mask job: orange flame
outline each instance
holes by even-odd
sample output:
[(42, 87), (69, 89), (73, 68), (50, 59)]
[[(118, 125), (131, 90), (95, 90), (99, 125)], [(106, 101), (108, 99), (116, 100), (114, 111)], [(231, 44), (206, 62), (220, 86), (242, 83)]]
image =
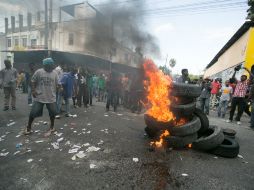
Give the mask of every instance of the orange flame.
[(148, 94), (147, 98), (149, 103), (151, 107), (148, 109), (146, 113), (159, 121), (166, 122), (173, 120), (175, 118), (173, 114), (170, 110), (171, 101), (169, 98), (170, 91), (169, 87), (171, 86), (173, 82), (171, 78), (163, 73), (161, 70), (159, 70), (152, 60), (148, 59), (144, 61), (144, 66), (145, 76), (148, 77), (149, 81), (144, 81), (144, 83), (146, 90)]
[(192, 144), (188, 144), (188, 148), (192, 148)]
[(167, 130), (165, 130), (160, 136), (160, 137), (159, 141), (151, 142), (150, 145), (154, 145), (159, 148), (162, 147), (164, 140), (164, 138), (170, 135), (169, 131)]

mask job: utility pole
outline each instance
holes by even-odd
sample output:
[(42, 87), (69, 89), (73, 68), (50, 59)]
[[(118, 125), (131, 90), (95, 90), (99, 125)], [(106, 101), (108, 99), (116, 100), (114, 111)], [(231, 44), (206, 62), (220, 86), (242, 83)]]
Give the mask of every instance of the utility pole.
[(45, 30), (44, 43), (45, 49), (48, 49), (48, 2), (47, 1), (49, 0), (45, 0)]
[(48, 38), (49, 36), (48, 41), (48, 55), (50, 56), (52, 49), (52, 24), (53, 18), (52, 14), (53, 8), (53, 0), (49, 0), (49, 21), (48, 26), (49, 24), (49, 29), (48, 34), (49, 34)]

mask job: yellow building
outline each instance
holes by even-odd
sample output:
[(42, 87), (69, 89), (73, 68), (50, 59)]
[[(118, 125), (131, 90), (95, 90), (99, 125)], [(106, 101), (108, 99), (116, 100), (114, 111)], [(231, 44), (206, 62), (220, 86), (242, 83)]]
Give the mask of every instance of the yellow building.
[[(252, 65), (254, 69), (254, 22), (246, 21), (232, 37), (217, 54), (213, 59), (207, 66), (205, 70), (204, 77), (215, 78), (220, 78), (224, 81), (230, 78), (234, 72), (235, 66), (240, 65), (247, 68), (251, 71)], [(246, 74), (245, 70), (241, 69), (236, 76), (238, 79), (242, 74)]]

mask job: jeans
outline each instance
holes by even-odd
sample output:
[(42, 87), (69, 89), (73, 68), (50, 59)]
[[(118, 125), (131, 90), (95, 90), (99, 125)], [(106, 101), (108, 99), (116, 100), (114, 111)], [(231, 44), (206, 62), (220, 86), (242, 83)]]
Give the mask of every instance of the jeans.
[(254, 128), (254, 102), (252, 102), (251, 105), (251, 127)]
[(57, 113), (60, 114), (62, 105), (62, 93), (58, 92), (56, 98), (57, 109)]
[[(223, 100), (221, 101), (220, 101), (218, 109), (218, 116), (221, 117), (221, 114), (224, 119), (228, 105), (228, 100)], [(222, 108), (222, 112), (221, 110)]]
[(4, 105), (5, 107), (9, 107), (10, 97), (11, 95), (11, 105), (12, 107), (16, 107), (16, 90), (15, 86), (10, 86), (12, 87), (4, 87)]
[(211, 94), (211, 107), (213, 108), (215, 105), (217, 97), (217, 94)]
[(66, 114), (70, 114), (70, 105), (69, 98), (64, 98), (65, 104), (65, 110)]
[(106, 109), (109, 109), (110, 105), (112, 105), (114, 109), (115, 112), (117, 108), (117, 97), (118, 97), (116, 92), (108, 92), (107, 101), (106, 105)]
[(236, 121), (240, 121), (240, 119), (244, 111), (245, 107), (245, 99), (242, 97), (233, 97), (232, 100), (230, 114), (230, 118), (228, 119), (232, 121), (233, 119), (234, 114), (235, 112), (236, 106), (238, 107), (238, 111), (237, 115), (235, 119)]
[(31, 86), (28, 85), (28, 89), (27, 87), (28, 91), (28, 104), (32, 104), (32, 97)]
[(200, 98), (200, 108), (205, 114), (209, 114), (209, 108), (210, 98)]

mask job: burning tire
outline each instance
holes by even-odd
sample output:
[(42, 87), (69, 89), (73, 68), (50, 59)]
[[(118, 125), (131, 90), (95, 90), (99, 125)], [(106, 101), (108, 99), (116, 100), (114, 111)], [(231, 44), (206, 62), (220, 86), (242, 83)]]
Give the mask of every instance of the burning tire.
[(198, 135), (199, 137), (207, 131), (209, 127), (209, 122), (208, 118), (204, 112), (203, 114), (203, 111), (197, 108), (196, 108), (194, 112), (194, 116), (195, 115), (200, 119), (201, 123), (201, 127), (198, 132)]
[(216, 148), (209, 151), (209, 152), (218, 156), (229, 158), (233, 158), (237, 157), (237, 156), (239, 152), (239, 145), (237, 141), (229, 137), (225, 137), (223, 142), (217, 147)]
[(193, 143), (193, 148), (200, 150), (207, 151), (217, 147), (218, 146), (222, 143), (224, 139), (224, 135), (222, 130), (221, 128), (213, 125), (209, 126), (208, 130), (204, 132), (204, 134), (194, 142)]
[(223, 130), (223, 134), (228, 137), (233, 138), (235, 138), (236, 132), (235, 130), (227, 128), (226, 128), (224, 129)]
[(173, 122), (164, 122), (158, 121), (154, 118), (151, 116), (147, 114), (144, 114), (144, 118), (146, 125), (150, 128), (157, 128), (159, 130), (163, 130), (167, 129), (171, 126), (173, 126)]
[(199, 118), (198, 117), (194, 117), (191, 121), (183, 125), (179, 126), (172, 127), (168, 128), (169, 131), (171, 135), (176, 136), (182, 137), (196, 133), (200, 128), (201, 127), (201, 123)]
[(158, 129), (153, 127), (147, 127), (149, 126), (145, 127), (145, 129), (144, 129), (149, 138), (153, 139), (159, 136), (160, 129), (159, 131)]
[(192, 102), (192, 103), (181, 105), (173, 104), (170, 106), (172, 111), (173, 111), (175, 115), (183, 117), (185, 116), (189, 116), (193, 114), (196, 107), (196, 102)]
[(181, 97), (196, 98), (200, 96), (201, 92), (201, 87), (196, 85), (191, 84), (179, 83), (174, 83), (171, 90), (171, 94), (172, 96)]
[(182, 105), (189, 104), (197, 100), (193, 99), (195, 98), (183, 97), (174, 97), (173, 99), (173, 103), (177, 105)]
[(169, 136), (165, 137), (165, 140), (167, 147), (178, 148), (182, 148), (186, 147), (186, 145), (190, 144), (196, 140), (197, 138), (197, 133), (193, 133), (193, 134), (186, 136), (181, 137), (177, 136)]

